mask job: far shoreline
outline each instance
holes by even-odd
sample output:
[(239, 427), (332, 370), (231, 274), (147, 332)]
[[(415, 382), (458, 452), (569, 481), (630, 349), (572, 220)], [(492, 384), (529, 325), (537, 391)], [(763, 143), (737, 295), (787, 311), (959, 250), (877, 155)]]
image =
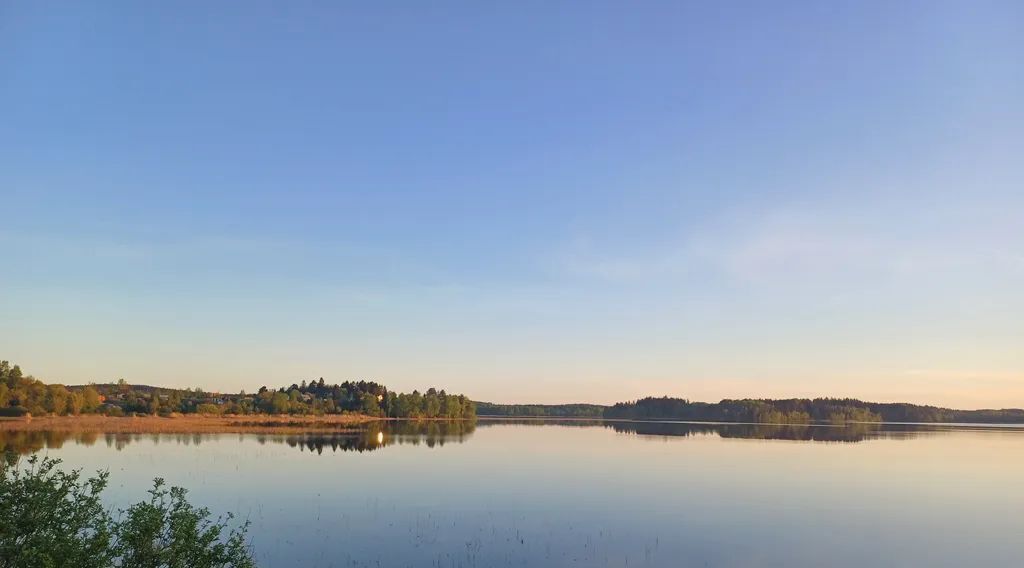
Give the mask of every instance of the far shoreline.
[(169, 416), (150, 415), (146, 416), (116, 417), (97, 415), (18, 417), (14, 418), (0, 418), (0, 431), (48, 431), (122, 433), (287, 433), (315, 430), (343, 429), (372, 422), (393, 421), (397, 419), (355, 414), (312, 416), (306, 415), (230, 415), (176, 414)]
[(807, 427), (890, 426), (987, 427), (1024, 429), (1024, 425), (1007, 423), (850, 422), (842, 424), (816, 422), (799, 424), (678, 420), (577, 417), (510, 416), (481, 415), (471, 419), (414, 418), (377, 417), (363, 414), (299, 415), (274, 415), (260, 414), (242, 415), (176, 414), (168, 416), (153, 415), (118, 417), (90, 414), (73, 416), (0, 417), (0, 432), (46, 432), (124, 434), (232, 434), (299, 434), (319, 431), (334, 432), (354, 431), (357, 427), (376, 422), (451, 422), (455, 421), (506, 422), (538, 422), (664, 423), (730, 426)]

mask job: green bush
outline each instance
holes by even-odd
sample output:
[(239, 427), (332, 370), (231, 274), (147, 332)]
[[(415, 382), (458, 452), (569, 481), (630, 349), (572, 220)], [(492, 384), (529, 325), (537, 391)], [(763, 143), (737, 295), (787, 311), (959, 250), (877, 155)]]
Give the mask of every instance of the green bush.
[(208, 403), (199, 404), (196, 408), (196, 412), (200, 414), (215, 415), (221, 414), (222, 409), (218, 406), (213, 404)]
[(21, 406), (11, 406), (9, 407), (0, 407), (0, 417), (22, 417), (30, 414), (28, 410)]
[(102, 411), (104, 415), (112, 417), (123, 417), (125, 414), (122, 408), (114, 405), (110, 405), (103, 408)]
[(100, 497), (108, 482), (108, 474), (104, 472), (84, 481), (80, 481), (80, 469), (67, 472), (56, 469), (60, 461), (33, 456), (27, 459), (27, 467), (0, 464), (0, 568), (55, 568), (59, 567), (108, 568), (254, 568), (255, 564), (245, 538), (248, 522), (235, 529), (227, 529), (232, 517), (211, 519), (208, 509), (195, 507), (186, 500), (187, 492), (179, 487), (166, 488), (163, 479), (156, 479), (148, 500), (131, 506), (115, 519), (103, 506)]

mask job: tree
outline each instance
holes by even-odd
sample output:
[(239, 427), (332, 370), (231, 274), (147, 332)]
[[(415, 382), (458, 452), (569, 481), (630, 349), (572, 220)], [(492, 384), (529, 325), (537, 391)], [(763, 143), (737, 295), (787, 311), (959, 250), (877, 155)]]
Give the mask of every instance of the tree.
[(84, 403), (84, 397), (82, 393), (76, 392), (71, 392), (67, 398), (66, 413), (72, 415), (79, 415), (83, 409)]
[[(13, 367), (8, 367), (6, 371), (7, 379), (9, 386), (14, 387), (23, 377), (22, 371), (18, 365), (13, 365)], [(7, 363), (6, 361), (3, 363)]]
[(46, 395), (44, 401), (44, 408), (46, 412), (62, 414), (66, 412), (67, 404), (68, 391), (63, 385), (55, 384), (51, 384), (46, 387)]
[(376, 416), (380, 414), (380, 408), (377, 396), (371, 393), (363, 393), (361, 397), (361, 407), (360, 409), (362, 413), (372, 416)]
[(166, 407), (169, 412), (182, 412), (183, 408), (182, 407), (183, 403), (181, 394), (178, 391), (174, 391), (169, 397), (167, 402)]
[(423, 397), (416, 389), (410, 394), (408, 403), (410, 412), (407, 416), (412, 417), (422, 417), (424, 408), (423, 405)]
[(424, 411), (427, 418), (437, 418), (440, 412), (441, 406), (439, 397), (433, 389), (430, 389), (424, 397)]
[(88, 385), (82, 390), (83, 398), (83, 411), (88, 412), (93, 412), (98, 409), (101, 403), (99, 393), (93, 385)]
[(283, 393), (278, 392), (273, 395), (271, 400), (270, 411), (273, 414), (282, 414), (287, 412), (289, 407), (289, 397)]

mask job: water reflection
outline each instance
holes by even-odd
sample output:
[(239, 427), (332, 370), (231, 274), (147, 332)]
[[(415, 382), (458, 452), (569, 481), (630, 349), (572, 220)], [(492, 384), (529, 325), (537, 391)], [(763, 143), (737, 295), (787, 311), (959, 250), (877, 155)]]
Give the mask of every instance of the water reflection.
[(619, 433), (634, 434), (643, 436), (684, 437), (699, 435), (716, 435), (722, 438), (832, 442), (859, 442), (870, 439), (881, 438), (898, 438), (917, 435), (922, 430), (893, 430), (878, 424), (851, 424), (842, 426), (820, 425), (744, 424), (710, 424), (625, 422), (606, 425)]
[(321, 454), (327, 449), (333, 452), (342, 451), (352, 451), (361, 452), (374, 451), (392, 445), (423, 445), (429, 448), (442, 447), (447, 443), (463, 443), (474, 431), (476, 423), (468, 421), (430, 421), (428, 422), (392, 422), (376, 423), (353, 430), (327, 433), (319, 432), (310, 432), (280, 436), (259, 435), (255, 438), (261, 443), (284, 443), (291, 447)]
[(44, 449), (59, 449), (68, 441), (85, 446), (91, 446), (100, 442), (118, 451), (134, 442), (148, 440), (154, 444), (171, 443), (187, 446), (218, 439), (251, 437), (261, 444), (283, 444), (300, 450), (323, 454), (325, 450), (332, 452), (371, 452), (393, 445), (423, 445), (429, 448), (442, 447), (447, 443), (464, 443), (478, 427), (511, 426), (610, 429), (619, 434), (666, 440), (699, 436), (714, 436), (727, 439), (789, 440), (794, 441), (852, 443), (876, 439), (908, 439), (966, 430), (974, 431), (1023, 432), (1019, 427), (995, 425), (907, 424), (854, 423), (842, 426), (820, 424), (806, 425), (674, 422), (525, 419), (471, 421), (383, 422), (330, 431), (316, 430), (307, 432), (283, 434), (237, 433), (198, 433), (182, 434), (160, 433), (108, 433), (81, 431), (0, 431), (0, 453), (7, 455), (28, 455)]
[(132, 443), (147, 440), (154, 444), (171, 443), (188, 446), (231, 437), (250, 437), (261, 444), (283, 444), (300, 450), (321, 454), (326, 450), (333, 452), (365, 452), (378, 450), (391, 445), (422, 445), (429, 448), (442, 447), (447, 443), (462, 443), (472, 435), (476, 423), (469, 421), (431, 421), (427, 422), (389, 422), (373, 423), (354, 428), (326, 432), (322, 430), (285, 434), (250, 434), (202, 433), (182, 434), (160, 433), (110, 433), (75, 431), (0, 431), (0, 454), (11, 456), (32, 454), (44, 449), (59, 449), (68, 441), (85, 446), (91, 446), (100, 442), (116, 450), (121, 450)]
[(887, 423), (852, 423), (844, 425), (818, 424), (771, 424), (641, 421), (517, 419), (508, 420), (480, 421), (482, 427), (501, 425), (540, 426), (556, 426), (586, 428), (607, 428), (621, 434), (669, 439), (699, 436), (716, 436), (722, 438), (852, 443), (875, 439), (906, 439), (962, 431), (1024, 432), (1021, 427), (1014, 425), (919, 424)]

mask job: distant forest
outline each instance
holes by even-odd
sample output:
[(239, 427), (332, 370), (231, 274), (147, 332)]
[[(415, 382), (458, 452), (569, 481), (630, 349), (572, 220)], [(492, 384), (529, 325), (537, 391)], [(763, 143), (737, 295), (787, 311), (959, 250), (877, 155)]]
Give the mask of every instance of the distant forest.
[(481, 416), (520, 417), (634, 419), (639, 420), (675, 420), (780, 424), (809, 424), (815, 422), (843, 423), (852, 422), (903, 422), (1024, 423), (1024, 409), (984, 410), (960, 410), (905, 403), (874, 403), (851, 399), (820, 398), (814, 399), (755, 399), (723, 400), (717, 403), (695, 402), (684, 399), (665, 397), (648, 397), (635, 401), (618, 403), (612, 406), (589, 404), (500, 404), (485, 402), (476, 402), (477, 413)]
[(1024, 423), (1024, 409), (984, 410), (960, 410), (903, 403), (875, 403), (846, 398), (786, 399), (759, 399), (723, 400), (717, 403), (694, 402), (684, 399), (664, 397), (660, 398), (649, 397), (635, 401), (618, 403), (604, 410), (603, 417), (611, 419), (653, 419), (790, 424), (800, 424), (820, 421), (836, 423), (856, 422), (941, 422), (986, 423)]
[(575, 404), (558, 404), (554, 405), (532, 404), (500, 404), (485, 402), (476, 402), (476, 410), (478, 415), (485, 416), (534, 417), (577, 417), (600, 418), (608, 407), (601, 405), (579, 403)]
[(224, 394), (195, 389), (174, 389), (130, 384), (123, 380), (113, 383), (66, 386), (59, 384), (47, 384), (23, 373), (19, 366), (0, 360), (0, 416), (43, 415), (49, 414), (70, 415), (97, 413), (114, 416), (141, 414), (153, 415), (188, 414), (290, 414), (313, 415), (355, 413), (378, 417), (463, 419), (475, 417), (475, 404), (463, 395), (447, 394), (444, 390), (428, 389), (424, 392), (398, 393), (388, 390), (384, 385), (370, 381), (346, 381), (340, 384), (327, 384), (323, 378), (276, 389), (261, 387), (257, 393)]

